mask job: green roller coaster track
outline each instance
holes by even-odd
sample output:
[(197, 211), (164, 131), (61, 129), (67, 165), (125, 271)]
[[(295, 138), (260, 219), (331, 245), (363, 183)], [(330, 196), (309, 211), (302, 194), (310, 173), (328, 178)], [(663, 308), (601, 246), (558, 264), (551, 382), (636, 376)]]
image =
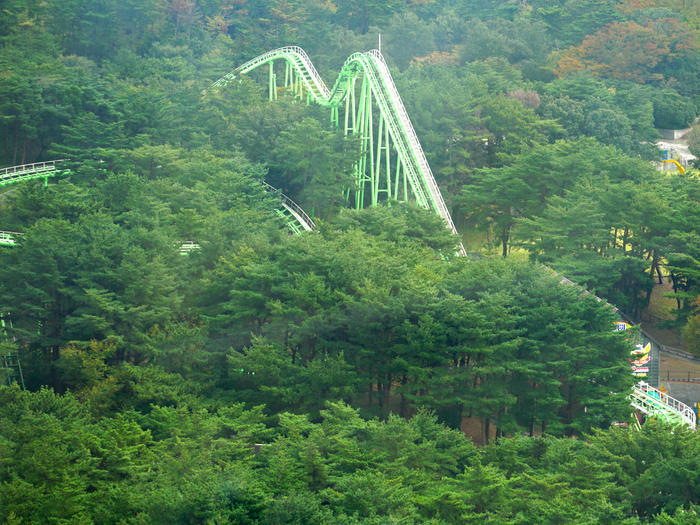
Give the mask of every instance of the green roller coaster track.
[[(264, 66), (268, 66), (268, 98), (275, 101), (281, 91), (308, 102), (314, 102), (330, 109), (330, 119), (334, 126), (340, 127), (342, 110), (342, 126), (345, 134), (360, 137), (361, 155), (355, 166), (356, 185), (349, 196), (357, 209), (376, 205), (381, 201), (407, 201), (412, 198), (421, 207), (432, 210), (439, 215), (454, 234), (458, 234), (388, 68), (381, 53), (376, 50), (353, 54), (346, 60), (332, 89), (327, 87), (304, 51), (300, 47), (291, 46), (276, 49), (252, 59), (217, 81), (215, 87), (224, 86), (239, 76)], [(277, 77), (284, 63), (284, 83), (278, 87)], [(464, 247), (459, 243), (459, 254), (466, 255)]]
[(658, 419), (670, 424), (679, 425), (686, 425), (694, 429), (696, 428), (696, 415), (692, 408), (661, 391), (643, 382), (636, 384), (630, 397), (632, 407), (636, 409), (647, 416)]
[(44, 178), (44, 184), (48, 185), (48, 177), (56, 176), (64, 174), (69, 174), (71, 170), (63, 169), (57, 169), (56, 163), (64, 162), (65, 158), (60, 160), (55, 160), (39, 162), (3, 168), (0, 168), (0, 187), (25, 181)]
[[(70, 170), (66, 169), (58, 169), (55, 164), (66, 161), (64, 160), (57, 160), (45, 161), (19, 165), (10, 167), (0, 168), (0, 187), (31, 180), (38, 179), (44, 179), (44, 185), (48, 185), (48, 178), (54, 176), (71, 174)], [(16, 232), (0, 231), (0, 246), (15, 246), (19, 237), (23, 234)]]
[[(48, 185), (48, 178), (61, 175), (67, 175), (71, 173), (69, 169), (61, 169), (57, 168), (56, 163), (65, 162), (65, 159), (60, 159), (19, 165), (10, 167), (0, 168), (0, 187), (31, 180), (40, 179), (44, 179), (44, 185)], [(0, 246), (13, 246), (17, 244), (18, 238), (23, 234), (16, 232), (0, 231)]]
[[(453, 233), (457, 232), (383, 57), (378, 50), (352, 54), (345, 62), (333, 88), (329, 90), (304, 51), (300, 47), (291, 46), (276, 49), (250, 60), (215, 82), (214, 87), (224, 86), (238, 77), (262, 66), (267, 66), (268, 97), (270, 101), (277, 100), (280, 92), (330, 108), (332, 124), (338, 127), (340, 108), (344, 108), (343, 129), (345, 134), (359, 135), (362, 146), (361, 158), (355, 167), (356, 185), (354, 192), (354, 204), (357, 209), (370, 205), (376, 205), (381, 199), (405, 201), (411, 196), (423, 208), (430, 209), (442, 217)], [(674, 424), (684, 424), (696, 428), (696, 417), (692, 408), (642, 382), (635, 386), (630, 396), (631, 406), (643, 414)], [(277, 73), (276, 62), (284, 62), (284, 84), (278, 88)], [(374, 131), (374, 105), (379, 109), (378, 128)], [(301, 222), (303, 229), (311, 230), (314, 226)], [(574, 285), (571, 281), (562, 276), (562, 283)], [(467, 255), (460, 242), (459, 255)], [(395, 169), (392, 179), (392, 162)]]

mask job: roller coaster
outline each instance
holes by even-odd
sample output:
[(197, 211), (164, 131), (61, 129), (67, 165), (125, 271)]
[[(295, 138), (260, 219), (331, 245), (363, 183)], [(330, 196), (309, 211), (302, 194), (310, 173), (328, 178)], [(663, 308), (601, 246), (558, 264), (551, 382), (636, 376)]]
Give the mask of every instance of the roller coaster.
[[(407, 201), (412, 198), (420, 207), (431, 210), (442, 218), (449, 229), (457, 236), (457, 231), (439, 189), (384, 59), (378, 50), (353, 54), (346, 60), (332, 89), (327, 87), (304, 51), (298, 47), (291, 46), (276, 49), (252, 59), (214, 83), (213, 88), (223, 87), (240, 76), (263, 66), (268, 66), (268, 99), (277, 100), (281, 92), (309, 103), (314, 102), (330, 109), (332, 125), (339, 127), (340, 111), (343, 107), (343, 133), (360, 136), (361, 154), (354, 167), (356, 186), (347, 195), (358, 209), (376, 205), (381, 201)], [(696, 415), (690, 407), (641, 381), (635, 386), (630, 396), (631, 406), (644, 415), (674, 424), (681, 424), (696, 428)], [(316, 229), (313, 220), (295, 202), (280, 192), (281, 204), (277, 212), (284, 220), (290, 232), (295, 234)], [(43, 162), (0, 170), (0, 184), (45, 177), (55, 170), (55, 161)], [(14, 246), (20, 234), (13, 232), (0, 232), (0, 245)], [(180, 252), (186, 254), (199, 248), (195, 242), (189, 241), (181, 244)], [(277, 87), (277, 71), (284, 66), (284, 84)], [(461, 243), (456, 242), (459, 255), (467, 255)], [(376, 131), (374, 124), (375, 105), (378, 110)], [(574, 284), (567, 279), (562, 277), (562, 283)], [(268, 190), (278, 191), (265, 183)]]
[(39, 179), (44, 179), (44, 185), (48, 185), (48, 178), (50, 177), (69, 173), (70, 171), (66, 169), (57, 169), (56, 163), (64, 162), (64, 158), (59, 160), (55, 160), (39, 162), (3, 168), (0, 168), (0, 187), (24, 181)]
[(696, 415), (692, 408), (660, 391), (644, 382), (639, 382), (634, 388), (630, 398), (632, 407), (646, 415), (663, 421), (667, 423), (676, 425), (680, 424), (696, 429)]
[[(375, 205), (382, 200), (390, 202), (413, 200), (422, 208), (431, 209), (441, 217), (452, 232), (458, 234), (385, 61), (378, 49), (353, 54), (346, 60), (332, 89), (328, 88), (304, 51), (295, 45), (276, 49), (250, 60), (215, 82), (213, 87), (222, 87), (242, 75), (264, 66), (268, 68), (268, 100), (276, 100), (282, 91), (309, 103), (313, 102), (330, 109), (330, 120), (337, 129), (340, 125), (340, 110), (343, 109), (343, 134), (358, 136), (361, 144), (361, 155), (354, 168), (355, 186), (350, 197), (357, 209)], [(284, 82), (278, 89), (277, 80), (278, 70), (284, 65)], [(460, 255), (466, 255), (463, 245), (457, 242)], [(378, 110), (375, 119), (375, 105)]]
[[(56, 163), (66, 162), (62, 160), (52, 160), (4, 168), (0, 168), (0, 187), (19, 182), (43, 178), (46, 186), (48, 177), (71, 174), (69, 169), (57, 169)], [(289, 232), (294, 234), (315, 229), (315, 223), (298, 204), (286, 195), (265, 182), (263, 182), (264, 187), (270, 192), (278, 195), (280, 200), (279, 206), (275, 210), (276, 214), (282, 218)], [(23, 233), (8, 231), (0, 231), (0, 246), (15, 246), (19, 241)], [(184, 241), (179, 248), (181, 253), (188, 253), (198, 248), (197, 243), (190, 241)]]
[[(267, 67), (268, 100), (277, 100), (281, 92), (309, 103), (313, 102), (330, 109), (330, 121), (336, 128), (340, 127), (340, 110), (343, 109), (343, 132), (360, 137), (361, 155), (354, 168), (355, 174), (354, 204), (356, 209), (377, 204), (381, 199), (403, 201), (413, 199), (419, 206), (437, 213), (456, 236), (457, 232), (385, 61), (379, 50), (353, 54), (346, 60), (332, 89), (328, 88), (304, 51), (295, 45), (269, 51), (248, 61), (214, 83), (214, 88), (223, 87), (241, 76), (261, 67)], [(643, 414), (674, 424), (683, 424), (696, 428), (696, 415), (690, 407), (643, 382), (636, 385), (630, 395), (631, 406)], [(277, 75), (283, 68), (284, 82), (278, 87)], [(374, 129), (374, 106), (378, 109), (378, 127)], [(463, 245), (459, 243), (459, 255), (466, 255)], [(571, 281), (562, 276), (562, 283), (574, 285)], [(314, 227), (305, 224), (304, 229), (309, 231)], [(395, 172), (392, 180), (392, 162)]]

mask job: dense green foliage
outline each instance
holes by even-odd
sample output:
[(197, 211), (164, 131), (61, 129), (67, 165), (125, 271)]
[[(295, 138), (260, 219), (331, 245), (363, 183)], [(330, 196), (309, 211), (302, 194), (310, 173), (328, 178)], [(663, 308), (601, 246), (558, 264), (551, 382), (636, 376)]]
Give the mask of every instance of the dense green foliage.
[[(515, 437), (478, 449), (463, 434), (440, 425), (433, 416), (421, 411), (409, 420), (392, 415), (385, 421), (364, 419), (344, 403), (329, 403), (314, 423), (303, 415), (279, 413), (272, 428), (259, 409), (245, 410), (239, 403), (220, 408), (152, 404), (144, 411), (126, 410), (112, 417), (98, 416), (72, 395), (59, 396), (47, 390), (32, 393), (2, 386), (0, 390), (0, 421), (5, 429), (0, 454), (2, 512), (6, 523), (238, 523), (245, 524), (316, 523), (321, 524), (354, 523), (632, 523), (684, 524), (697, 523), (698, 507), (688, 506), (698, 492), (699, 443), (693, 432), (649, 424), (636, 433), (619, 428), (596, 432), (584, 440)], [(258, 441), (267, 442), (255, 456), (248, 444)]]
[[(629, 419), (629, 339), (612, 331), (613, 312), (577, 287), (562, 285), (546, 264), (636, 315), (648, 304), (654, 271), (669, 269), (675, 292), (677, 324), (699, 342), (700, 247), (698, 174), (662, 175), (651, 167), (657, 126), (687, 125), (698, 113), (698, 15), (679, 1), (605, 0), (530, 1), (370, 0), (5, 0), (0, 11), (0, 159), (4, 165), (67, 157), (70, 176), (4, 188), (0, 200), (0, 229), (23, 232), (14, 248), (0, 248), (0, 304), (5, 322), (1, 351), (21, 357), (27, 390), (0, 386), (0, 520), (7, 523), (641, 523), (697, 523), (699, 439), (691, 432), (649, 424), (638, 434), (613, 424)], [(301, 44), (328, 82), (349, 53), (374, 46), (377, 34), (439, 184), (471, 248), (496, 257), (455, 258), (455, 240), (436, 216), (407, 204), (351, 212), (344, 201), (359, 145), (331, 128), (323, 110), (286, 100), (268, 103), (255, 73), (218, 91), (210, 83), (252, 56), (281, 45)], [(318, 219), (319, 232), (290, 237), (275, 212), (280, 200), (261, 186), (263, 179), (288, 193)], [(196, 242), (200, 249), (180, 254), (184, 241)]]

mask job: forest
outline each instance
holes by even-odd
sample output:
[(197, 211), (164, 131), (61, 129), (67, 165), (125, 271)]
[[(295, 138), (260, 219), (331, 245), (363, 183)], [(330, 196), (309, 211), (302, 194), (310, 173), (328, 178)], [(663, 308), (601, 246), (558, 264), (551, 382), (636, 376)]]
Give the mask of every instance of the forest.
[[(687, 349), (700, 355), (700, 171), (657, 171), (659, 129), (689, 129), (690, 151), (700, 158), (700, 8), (694, 0), (4, 0), (0, 12), (0, 154), (2, 167), (63, 158), (59, 176), (0, 187), (0, 230), (18, 233), (15, 246), (0, 246), (0, 354), (20, 358), (23, 382), (0, 386), (0, 522), (10, 524), (185, 524), (584, 523), (685, 525), (700, 521), (700, 440), (694, 431), (649, 420), (637, 431), (630, 427), (630, 334), (612, 331), (617, 315), (587, 289), (638, 320), (662, 274), (673, 282), (668, 327), (682, 334)], [(301, 45), (330, 86), (348, 55), (378, 47), (384, 55), (461, 238), (452, 235), (440, 217), (411, 203), (391, 202), (357, 211), (346, 200), (361, 145), (329, 124), (328, 110), (285, 97), (269, 102), (266, 85), (255, 73), (213, 90), (212, 83), (254, 56), (285, 45)], [(281, 194), (266, 189), (263, 180), (291, 197), (315, 218), (318, 230), (291, 236), (278, 212)], [(461, 240), (470, 256), (455, 255)], [(563, 274), (581, 287), (561, 284)]]

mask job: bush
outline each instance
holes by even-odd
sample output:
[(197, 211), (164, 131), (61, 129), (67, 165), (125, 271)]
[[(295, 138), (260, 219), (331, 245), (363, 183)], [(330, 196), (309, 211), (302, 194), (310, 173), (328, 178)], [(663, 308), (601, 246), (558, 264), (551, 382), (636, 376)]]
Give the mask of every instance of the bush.
[(665, 129), (681, 129), (690, 125), (693, 121), (696, 115), (696, 110), (695, 105), (691, 98), (681, 96), (677, 92), (670, 90), (666, 90), (653, 97), (655, 127)]

